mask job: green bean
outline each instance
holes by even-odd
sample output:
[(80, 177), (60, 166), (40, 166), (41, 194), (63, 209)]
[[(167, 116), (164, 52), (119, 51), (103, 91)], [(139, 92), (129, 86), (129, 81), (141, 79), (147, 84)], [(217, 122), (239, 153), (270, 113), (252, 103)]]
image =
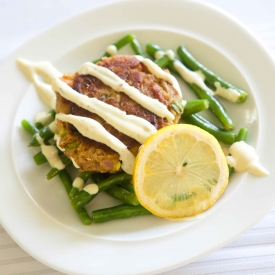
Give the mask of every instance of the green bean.
[(156, 65), (157, 64), (160, 68), (164, 68), (167, 67), (168, 63), (169, 65), (170, 59), (167, 55), (163, 55), (162, 57), (154, 61)]
[(91, 177), (92, 173), (91, 171), (82, 171), (84, 172), (80, 172), (79, 177), (83, 179), (85, 183), (90, 177)]
[(92, 222), (92, 220), (87, 211), (85, 208), (86, 207), (81, 207), (77, 209), (75, 209), (75, 210), (80, 219), (84, 225), (90, 225)]
[[(69, 196), (72, 186), (72, 182), (71, 178), (65, 168), (58, 173), (58, 175), (63, 185), (68, 196), (71, 197)], [(83, 224), (88, 225), (92, 223), (92, 221), (85, 208), (86, 207), (81, 207), (77, 209), (76, 210), (75, 208), (76, 212), (83, 223)]]
[(130, 192), (121, 187), (117, 186), (114, 186), (109, 188), (104, 192), (106, 193), (112, 197), (119, 200), (124, 203), (128, 204), (129, 205), (138, 205), (139, 203), (139, 202), (135, 194), (135, 193)]
[(234, 143), (236, 139), (236, 134), (230, 131), (224, 131), (201, 116), (197, 114), (193, 114), (193, 115), (188, 116), (183, 119), (184, 122), (195, 125), (199, 127), (213, 135), (216, 139), (223, 143), (227, 144), (231, 144), (230, 145)]
[(131, 179), (131, 175), (129, 175), (123, 172), (119, 172), (121, 173), (117, 173), (98, 183), (98, 192), (95, 194), (90, 194), (84, 190), (80, 191), (72, 200), (71, 203), (73, 207), (73, 208), (78, 209), (76, 208), (82, 207), (88, 203), (97, 196), (100, 192), (104, 191), (113, 186), (121, 183), (129, 181)]
[(41, 122), (36, 122), (35, 125), (35, 127), (39, 130), (45, 127), (44, 126)]
[(236, 142), (239, 141), (246, 141), (247, 136), (248, 132), (248, 129), (246, 128), (240, 128), (239, 132), (238, 133), (236, 138)]
[(98, 183), (106, 179), (110, 176), (108, 173), (94, 173), (91, 175), (91, 179), (92, 179), (94, 183)]
[(33, 136), (34, 135), (40, 131), (32, 124), (28, 121), (24, 119), (24, 120), (21, 121), (21, 126), (22, 124), (23, 129), (31, 135)]
[(117, 219), (131, 218), (132, 217), (144, 215), (151, 215), (151, 213), (141, 205), (134, 206), (130, 205), (123, 204), (121, 205), (116, 206), (109, 208), (101, 209), (93, 211), (91, 216), (94, 223), (100, 223), (109, 221)]
[(160, 46), (151, 43), (146, 45), (146, 50), (149, 55), (154, 59), (156, 60), (154, 61), (159, 67), (164, 68), (169, 64), (170, 60), (170, 59), (165, 53), (161, 58), (157, 59), (156, 59), (155, 55), (158, 51), (160, 52), (164, 52), (162, 48)]
[(52, 111), (51, 109), (48, 113), (49, 115), (50, 113), (53, 118), (54, 121), (56, 115), (56, 111), (52, 109)]
[(72, 186), (71, 190), (69, 195), (71, 199), (75, 197), (80, 191), (77, 187)]
[(239, 94), (236, 102), (239, 103), (243, 102), (247, 97), (247, 93), (244, 91), (237, 88), (226, 81), (217, 76), (217, 75), (208, 69), (203, 65), (196, 60), (187, 50), (184, 46), (179, 46), (177, 50), (177, 52), (181, 60), (184, 64), (188, 68), (193, 71), (197, 71), (199, 70), (204, 74), (205, 78), (205, 82), (212, 87), (215, 88), (215, 83), (220, 83), (221, 87), (225, 88), (226, 89), (230, 88), (237, 92)]
[(184, 107), (184, 111), (182, 115), (181, 116), (182, 118), (201, 111), (208, 109), (209, 105), (209, 101), (205, 99), (201, 99), (197, 100), (191, 100), (187, 101), (185, 106)]
[[(54, 133), (52, 131), (50, 126), (47, 126), (39, 130), (38, 135), (39, 133), (39, 136), (44, 140), (42, 141), (47, 141), (53, 137), (54, 135)], [(34, 136), (32, 140), (29, 144), (28, 146), (31, 147), (37, 147), (41, 145), (35, 136)]]
[(149, 44), (147, 44), (146, 47), (146, 51), (153, 59), (157, 59), (155, 57), (156, 52), (163, 52), (163, 49), (159, 46), (155, 44), (151, 43)]
[(35, 160), (36, 165), (41, 165), (47, 162), (47, 158), (45, 157), (41, 151), (39, 152), (35, 155), (33, 156), (34, 162)]
[(77, 187), (72, 186), (71, 190), (69, 195), (71, 199), (75, 197), (80, 191)]
[(67, 194), (68, 195), (69, 195), (72, 187), (72, 181), (69, 174), (68, 173), (64, 168), (62, 171), (61, 169), (58, 175), (58, 176), (62, 183)]
[(234, 170), (234, 168), (228, 165), (229, 177), (233, 174)]
[(209, 109), (216, 117), (222, 125), (226, 131), (230, 131), (234, 129), (234, 125), (231, 119), (228, 115), (225, 109), (222, 105), (215, 97), (211, 95), (206, 91), (201, 88), (195, 84), (191, 84), (187, 83), (189, 87), (193, 90), (200, 99), (205, 99), (209, 101)]
[(128, 34), (126, 35), (117, 41), (113, 44), (118, 50), (120, 49), (132, 41), (135, 37), (135, 36), (131, 34)]
[(141, 56), (146, 57), (146, 56), (140, 44), (137, 39), (134, 38), (130, 43), (130, 45), (136, 55), (140, 55)]
[[(128, 34), (126, 35), (119, 40), (112, 44), (113, 45), (115, 46), (117, 50), (121, 49), (123, 47), (127, 44), (131, 42), (135, 37), (135, 36), (131, 34)], [(98, 59), (93, 61), (93, 63), (96, 63), (102, 59), (102, 57), (109, 57), (112, 56), (107, 52), (105, 52), (101, 58)]]
[[(47, 174), (47, 176), (46, 176), (48, 180), (49, 180), (56, 176), (61, 170), (59, 170), (56, 168), (51, 168), (51, 169)], [(65, 166), (66, 167), (67, 167), (72, 164), (72, 163), (71, 159), (64, 155), (63, 155), (61, 159)]]
[[(84, 185), (91, 176), (92, 172), (88, 171), (83, 171), (85, 172), (80, 172), (78, 176), (78, 177), (82, 179), (84, 183)], [(72, 198), (76, 196), (80, 191), (77, 187), (72, 186), (71, 190), (69, 194), (70, 198)]]
[(133, 183), (132, 185), (130, 182), (124, 182), (118, 185), (119, 186), (130, 192), (135, 192), (134, 189)]

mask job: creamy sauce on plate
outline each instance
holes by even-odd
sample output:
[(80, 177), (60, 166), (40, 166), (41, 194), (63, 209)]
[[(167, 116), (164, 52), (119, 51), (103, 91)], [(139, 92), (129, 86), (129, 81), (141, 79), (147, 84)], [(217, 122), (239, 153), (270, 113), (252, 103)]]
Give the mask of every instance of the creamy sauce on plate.
[(175, 58), (175, 54), (173, 50), (161, 51), (162, 50), (156, 52), (154, 58), (155, 56), (156, 61), (157, 60), (161, 58), (165, 55), (167, 55), (170, 60), (173, 60)]
[(117, 53), (117, 47), (114, 45), (110, 45), (106, 48), (106, 52), (112, 56), (116, 55)]
[(20, 58), (16, 61), (22, 70), (34, 84), (42, 101), (51, 108), (55, 110), (56, 102), (56, 96), (51, 87), (51, 83), (52, 79), (57, 77), (61, 77), (62, 75), (57, 69), (53, 67), (51, 63), (46, 61), (38, 62), (32, 62), (25, 59)]
[(80, 191), (84, 188), (84, 180), (82, 178), (78, 177), (76, 177), (73, 182), (72, 186), (76, 188)]
[(98, 185), (93, 183), (91, 184), (89, 184), (85, 186), (83, 190), (90, 194), (91, 195), (97, 194), (99, 190)]
[(49, 124), (53, 119), (53, 117), (50, 113), (46, 112), (41, 112), (37, 113), (34, 119), (35, 124), (36, 123), (40, 123), (44, 126)]
[(243, 172), (247, 171), (252, 174), (259, 176), (265, 176), (269, 174), (267, 170), (259, 163), (259, 157), (258, 157), (254, 148), (243, 141), (239, 141), (241, 142), (236, 142), (231, 145), (229, 149), (229, 156), (226, 156), (227, 161), (228, 165), (229, 165), (234, 168), (236, 172)]
[(61, 170), (65, 168), (65, 166), (58, 154), (58, 150), (55, 145), (45, 145), (44, 141), (43, 140), (39, 135), (40, 134), (36, 134), (35, 136), (37, 140), (40, 144), (43, 155), (45, 156), (51, 167)]

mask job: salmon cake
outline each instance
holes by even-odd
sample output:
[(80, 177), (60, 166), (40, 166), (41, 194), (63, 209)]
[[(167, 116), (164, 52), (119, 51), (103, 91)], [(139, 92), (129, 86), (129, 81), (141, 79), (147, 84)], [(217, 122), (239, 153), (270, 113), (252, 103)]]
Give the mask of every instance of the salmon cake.
[[(174, 110), (173, 105), (174, 101), (181, 101), (181, 97), (178, 92), (168, 81), (158, 78), (148, 70), (148, 68), (134, 56), (112, 56), (114, 57), (104, 58), (96, 64), (103, 67), (111, 71), (128, 84), (136, 88), (140, 93), (157, 100), (166, 106), (170, 112), (174, 115), (174, 120), (170, 121), (151, 112), (122, 92), (119, 92), (106, 85), (99, 79), (94, 76), (90, 75), (76, 73), (63, 75), (61, 79), (77, 92), (90, 98), (95, 98), (119, 109), (123, 111), (128, 115), (133, 115), (144, 119), (151, 123), (157, 130), (169, 125), (176, 124), (180, 118), (180, 114)], [(103, 143), (88, 138), (79, 133), (73, 125), (67, 122), (57, 120), (56, 126), (58, 138), (58, 146), (64, 153), (68, 157), (72, 159), (76, 167), (81, 171), (88, 171), (104, 173), (114, 173), (122, 169), (119, 154)], [(120, 132), (98, 115), (82, 108), (61, 96), (57, 91), (56, 113), (70, 114), (90, 118), (98, 122), (111, 134), (122, 142), (135, 157), (141, 145), (138, 141)]]

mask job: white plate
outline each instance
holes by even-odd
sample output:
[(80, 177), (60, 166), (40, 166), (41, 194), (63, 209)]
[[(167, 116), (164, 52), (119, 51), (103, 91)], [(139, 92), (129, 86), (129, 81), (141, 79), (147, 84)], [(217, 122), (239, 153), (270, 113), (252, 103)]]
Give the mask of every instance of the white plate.
[[(275, 188), (271, 157), (275, 155), (273, 142), (275, 138), (273, 104), (275, 97), (272, 90), (275, 85), (275, 68), (273, 59), (263, 46), (236, 20), (224, 12), (210, 5), (198, 1), (156, 0), (140, 0), (138, 1), (121, 1), (94, 9), (55, 26), (28, 42), (1, 64), (0, 71), (1, 83), (1, 169), (0, 216), (2, 225), (18, 244), (36, 259), (53, 268), (67, 274), (155, 274), (193, 261), (227, 244), (259, 221), (273, 207)], [(184, 43), (199, 60), (226, 79), (249, 92), (250, 97), (243, 105), (236, 105), (223, 102), (235, 122), (236, 130), (243, 126), (249, 129), (248, 143), (256, 147), (262, 163), (270, 172), (270, 177), (259, 178), (243, 174), (234, 175), (228, 188), (221, 198), (201, 219), (184, 223), (173, 223), (154, 217), (144, 217), (85, 227), (79, 223), (58, 180), (46, 181), (44, 176), (50, 167), (35, 167), (31, 158), (33, 152), (26, 147), (29, 138), (20, 128), (20, 121), (24, 118), (31, 119), (35, 113), (44, 107), (39, 101), (32, 87), (16, 66), (16, 58), (23, 57), (34, 61), (49, 60), (62, 72), (75, 71), (83, 62), (97, 58), (104, 51), (105, 47), (125, 34), (130, 32), (135, 34), (140, 42), (144, 45), (151, 42), (159, 44), (164, 48), (176, 49), (178, 45)], [(98, 197), (90, 207), (94, 208), (103, 206)], [(193, 97), (190, 92), (186, 91), (186, 98)]]

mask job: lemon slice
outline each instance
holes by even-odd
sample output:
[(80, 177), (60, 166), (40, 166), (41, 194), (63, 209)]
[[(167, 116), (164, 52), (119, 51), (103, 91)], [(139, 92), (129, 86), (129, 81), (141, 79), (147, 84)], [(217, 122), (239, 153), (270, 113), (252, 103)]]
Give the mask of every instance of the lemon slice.
[(211, 134), (195, 126), (186, 124), (178, 124), (163, 128), (148, 138), (141, 148), (137, 156), (134, 169), (133, 182), (136, 194), (141, 205), (142, 205), (154, 215), (169, 219), (179, 219), (193, 216), (204, 211), (213, 205), (221, 195), (227, 186), (228, 182), (228, 168), (226, 160), (219, 143)]

